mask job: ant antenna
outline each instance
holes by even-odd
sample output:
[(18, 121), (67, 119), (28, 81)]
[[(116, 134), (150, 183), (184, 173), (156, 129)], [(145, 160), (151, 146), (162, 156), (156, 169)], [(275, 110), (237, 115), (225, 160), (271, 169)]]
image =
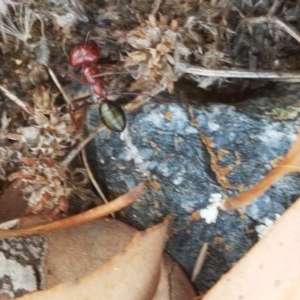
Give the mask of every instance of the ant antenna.
[(90, 29), (87, 33), (86, 37), (85, 42), (87, 42), (91, 32), (91, 31)]
[(165, 103), (166, 101), (165, 99), (150, 95), (151, 94), (136, 92), (115, 92), (111, 94), (111, 96), (116, 95), (120, 95), (120, 96), (124, 95), (141, 96), (150, 98), (158, 100), (160, 102)]

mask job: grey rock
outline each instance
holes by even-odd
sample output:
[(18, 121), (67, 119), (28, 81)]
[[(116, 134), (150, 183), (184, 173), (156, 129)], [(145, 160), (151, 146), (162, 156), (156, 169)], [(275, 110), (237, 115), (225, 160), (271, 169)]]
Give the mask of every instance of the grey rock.
[[(139, 228), (145, 228), (160, 221), (168, 214), (174, 217), (166, 250), (179, 262), (190, 275), (201, 246), (204, 242), (209, 242), (209, 254), (196, 284), (197, 288), (203, 292), (212, 286), (220, 276), (232, 266), (259, 239), (254, 227), (268, 220), (275, 220), (277, 214), (281, 214), (300, 194), (299, 175), (289, 175), (277, 182), (270, 190), (251, 205), (245, 209), (244, 213), (223, 211), (218, 208), (218, 204), (225, 195), (237, 195), (240, 189), (247, 189), (256, 183), (272, 168), (272, 164), (280, 156), (286, 153), (295, 137), (299, 122), (300, 92), (299, 85), (279, 84), (274, 90), (235, 104), (208, 103), (196, 105), (190, 105), (182, 103), (158, 103), (154, 101), (148, 103), (139, 111), (127, 115), (127, 129), (121, 134), (107, 131), (98, 135), (87, 147), (90, 164), (97, 177), (105, 184), (111, 198), (125, 192), (145, 179), (149, 180), (151, 187), (144, 198), (119, 214), (122, 219)], [(97, 111), (93, 110), (88, 114), (88, 128), (92, 129), (98, 122)], [(221, 177), (221, 168), (230, 168), (230, 172)], [(195, 218), (195, 212), (201, 215), (200, 219)], [(214, 168), (214, 160), (219, 167)]]

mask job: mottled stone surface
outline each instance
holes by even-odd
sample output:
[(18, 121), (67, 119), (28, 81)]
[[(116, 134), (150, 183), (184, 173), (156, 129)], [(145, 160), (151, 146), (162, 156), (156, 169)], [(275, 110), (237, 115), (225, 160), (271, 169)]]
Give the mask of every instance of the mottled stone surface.
[(46, 252), (46, 248), (45, 239), (40, 236), (32, 236), (34, 237), (16, 238), (11, 238), (0, 241), (0, 297), (8, 297), (2, 299), (7, 299), (19, 296), (43, 288), (43, 265)]
[[(224, 195), (233, 195), (252, 186), (268, 172), (279, 157), (285, 154), (294, 139), (299, 124), (300, 90), (299, 85), (277, 85), (274, 90), (236, 104), (211, 103), (193, 106), (182, 103), (163, 103), (149, 102), (140, 111), (127, 115), (128, 123), (127, 129), (123, 134), (103, 132), (88, 146), (88, 154), (91, 166), (99, 178), (104, 181), (112, 197), (126, 191), (145, 179), (150, 181), (151, 187), (143, 199), (121, 213), (121, 217), (133, 225), (143, 229), (170, 214), (174, 217), (167, 248), (168, 252), (191, 274), (199, 249), (204, 242), (209, 242), (209, 253), (202, 271), (196, 283), (198, 290), (205, 291), (227, 270), (258, 240), (257, 225), (268, 224), (284, 211), (300, 194), (299, 176), (295, 175), (287, 176), (282, 179), (257, 201), (245, 209), (244, 213), (222, 211), (217, 208)], [(90, 113), (90, 129), (96, 124), (95, 111)]]

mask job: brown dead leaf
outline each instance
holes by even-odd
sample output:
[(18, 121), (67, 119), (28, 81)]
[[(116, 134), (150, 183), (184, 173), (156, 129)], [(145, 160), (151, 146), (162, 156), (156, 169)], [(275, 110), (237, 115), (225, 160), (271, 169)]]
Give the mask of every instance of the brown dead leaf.
[(120, 252), (131, 239), (137, 230), (121, 222), (114, 219), (102, 219), (86, 224), (53, 232), (47, 233), (45, 237), (47, 241), (48, 248), (45, 266), (45, 288), (47, 289), (64, 282), (74, 282), (80, 278), (102, 266), (105, 262), (112, 258), (116, 253)]
[(163, 300), (170, 299), (174, 300), (193, 299), (196, 295), (195, 291), (191, 284), (186, 275), (178, 264), (172, 260), (168, 255), (164, 255), (164, 257), (161, 269), (161, 273), (158, 287), (155, 295), (153, 300)]
[(167, 222), (164, 222), (143, 232), (137, 232), (131, 241), (123, 251), (116, 255), (107, 263), (103, 267), (75, 282), (62, 284), (48, 290), (26, 295), (18, 299), (28, 300), (47, 299), (54, 299), (58, 300), (63, 299), (87, 299), (94, 300), (92, 299), (129, 300), (152, 300), (157, 288), (160, 272), (160, 268), (164, 244), (167, 228)]
[[(112, 219), (103, 219), (91, 223), (46, 234), (48, 249), (45, 265), (45, 289), (50, 288), (63, 282), (74, 282), (85, 275), (100, 267), (117, 253), (121, 251), (137, 231), (137, 230), (119, 221)], [(191, 299), (195, 296), (194, 289), (183, 271), (171, 258), (165, 255), (161, 267), (161, 273), (158, 287), (155, 296), (152, 300), (159, 300), (170, 299), (174, 300)], [(135, 273), (135, 270), (130, 271)]]
[(24, 215), (26, 210), (27, 204), (28, 203), (24, 200), (22, 195), (21, 188), (22, 183), (19, 181), (15, 181), (7, 188), (1, 196), (0, 199), (0, 224), (7, 221), (18, 218)]
[(300, 199), (298, 199), (282, 216), (279, 220), (263, 239), (259, 242), (226, 274), (219, 280), (216, 284), (202, 299), (205, 300), (236, 299), (251, 300), (255, 299), (290, 300), (298, 300), (300, 295), (300, 262), (299, 257), (300, 237), (299, 233), (300, 229)]

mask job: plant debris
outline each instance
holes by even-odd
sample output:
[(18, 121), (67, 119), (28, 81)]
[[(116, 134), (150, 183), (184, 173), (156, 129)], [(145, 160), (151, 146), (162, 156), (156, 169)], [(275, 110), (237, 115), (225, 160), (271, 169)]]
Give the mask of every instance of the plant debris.
[[(88, 38), (97, 40), (101, 45), (104, 58), (115, 57), (115, 51), (121, 53), (120, 47), (124, 47), (124, 55), (117, 62), (120, 71), (127, 70), (133, 79), (127, 88), (154, 96), (163, 91), (174, 92), (174, 83), (181, 77), (186, 75), (203, 88), (209, 88), (224, 81), (228, 77), (245, 78), (243, 77), (298, 80), (299, 75), (289, 71), (294, 69), (280, 53), (285, 49), (279, 46), (287, 42), (295, 48), (300, 39), (296, 27), (297, 23), (296, 12), (299, 5), (289, 3), (270, 6), (265, 0), (255, 4), (251, 1), (235, 1), (231, 2), (215, 1), (186, 2), (181, 13), (174, 15), (165, 12), (171, 4), (167, 1), (153, 3), (152, 12), (157, 13), (145, 15), (138, 11), (127, 30), (121, 29), (120, 24), (127, 24), (126, 17), (131, 14), (130, 9), (112, 5), (99, 9), (97, 21), (113, 20), (117, 23), (92, 29)], [(55, 48), (59, 43), (65, 48), (64, 39), (72, 36), (74, 27), (80, 23), (84, 27), (91, 19), (87, 12), (89, 8), (78, 1), (70, 1), (69, 6), (56, 3), (51, 7), (46, 3), (47, 10), (41, 10), (43, 5), (29, 1), (21, 5), (13, 1), (4, 1), (1, 8), (0, 30), (3, 38), (2, 49), (11, 47), (13, 41), (18, 44), (15, 51), (25, 53), (19, 63), (20, 87), (30, 87), (25, 100), (12, 96), (14, 89), (9, 80), (1, 87), (2, 91), (29, 115), (22, 113), (23, 121), (17, 125), (15, 113), (4, 111), (1, 118), (2, 146), (0, 150), (1, 181), (22, 180), (24, 184), (23, 193), (32, 211), (56, 214), (67, 210), (68, 200), (78, 184), (72, 180), (72, 171), (65, 166), (68, 154), (82, 139), (82, 134), (77, 132), (71, 121), (66, 104), (57, 103), (58, 93), (50, 82), (46, 67), (47, 66), (51, 77), (68, 103), (70, 98), (64, 90), (50, 67), (54, 61), (54, 66), (63, 58), (67, 62), (66, 58), (58, 57)], [(116, 80), (106, 80), (110, 90), (117, 88), (126, 89), (122, 82), (123, 75)], [(253, 56), (247, 56), (257, 46), (258, 52), (265, 55), (272, 49), (272, 56), (259, 56), (255, 62)], [(260, 34), (261, 38), (265, 41), (264, 45), (255, 40), (256, 34)], [(25, 78), (26, 68), (31, 68), (29, 80)], [(58, 33), (57, 38), (50, 43), (48, 37)], [(56, 25), (52, 33), (48, 27), (51, 23)], [(271, 47), (271, 41), (278, 44), (278, 48)], [(107, 43), (101, 36), (110, 37)], [(35, 60), (29, 59), (29, 55), (34, 55)], [(249, 69), (245, 74), (240, 68)], [(113, 44), (111, 50), (105, 47)], [(132, 6), (138, 10), (140, 5)], [(63, 13), (68, 10), (68, 17)], [(55, 53), (56, 61), (52, 58)], [(191, 13), (197, 11), (198, 15)]]
[[(88, 142), (98, 133), (106, 129), (99, 126), (88, 136), (74, 125), (69, 111), (71, 99), (82, 96), (78, 87), (82, 80), (77, 76), (80, 71), (71, 69), (68, 63), (68, 53), (72, 46), (87, 40), (94, 40), (101, 49), (100, 67), (102, 67), (109, 100), (122, 102), (128, 111), (136, 109), (145, 103), (145, 98), (155, 98), (161, 92), (175, 93), (181, 79), (187, 79), (191, 85), (196, 85), (205, 91), (227, 91), (238, 98), (241, 91), (256, 90), (257, 86), (264, 87), (270, 81), (299, 81), (300, 22), (299, 17), (300, 1), (204, 0), (181, 1), (177, 0), (153, 1), (134, 0), (129, 3), (123, 0), (117, 1), (110, 0), (106, 2), (70, 0), (64, 2), (51, 0), (43, 1), (28, 0), (24, 1), (2, 0), (0, 4), (0, 49), (3, 59), (1, 63), (0, 109), (0, 192), (5, 196), (12, 186), (17, 185), (26, 204), (26, 214), (38, 214), (52, 220), (70, 214), (71, 199), (80, 199), (86, 208), (99, 202), (98, 196), (91, 190), (87, 172), (75, 159)], [(248, 204), (265, 191), (276, 180), (287, 173), (299, 170), (299, 157), (294, 152), (298, 149), (299, 135), (293, 146), (277, 167), (252, 189), (226, 201), (226, 208), (237, 208)], [(75, 222), (55, 223), (27, 231), (12, 231), (11, 235), (30, 234), (62, 226), (72, 226), (83, 221), (75, 218)], [(140, 93), (139, 102), (129, 103), (130, 93)], [(220, 203), (214, 204), (214, 215), (206, 215), (208, 220), (214, 221)], [(118, 208), (122, 208), (134, 199), (126, 200)], [(142, 194), (143, 187), (139, 188), (135, 198)], [(87, 87), (82, 89), (85, 95), (90, 92)], [(95, 214), (84, 221), (100, 217)], [(5, 232), (1, 238), (11, 236)], [(126, 143), (132, 145), (128, 136)]]

